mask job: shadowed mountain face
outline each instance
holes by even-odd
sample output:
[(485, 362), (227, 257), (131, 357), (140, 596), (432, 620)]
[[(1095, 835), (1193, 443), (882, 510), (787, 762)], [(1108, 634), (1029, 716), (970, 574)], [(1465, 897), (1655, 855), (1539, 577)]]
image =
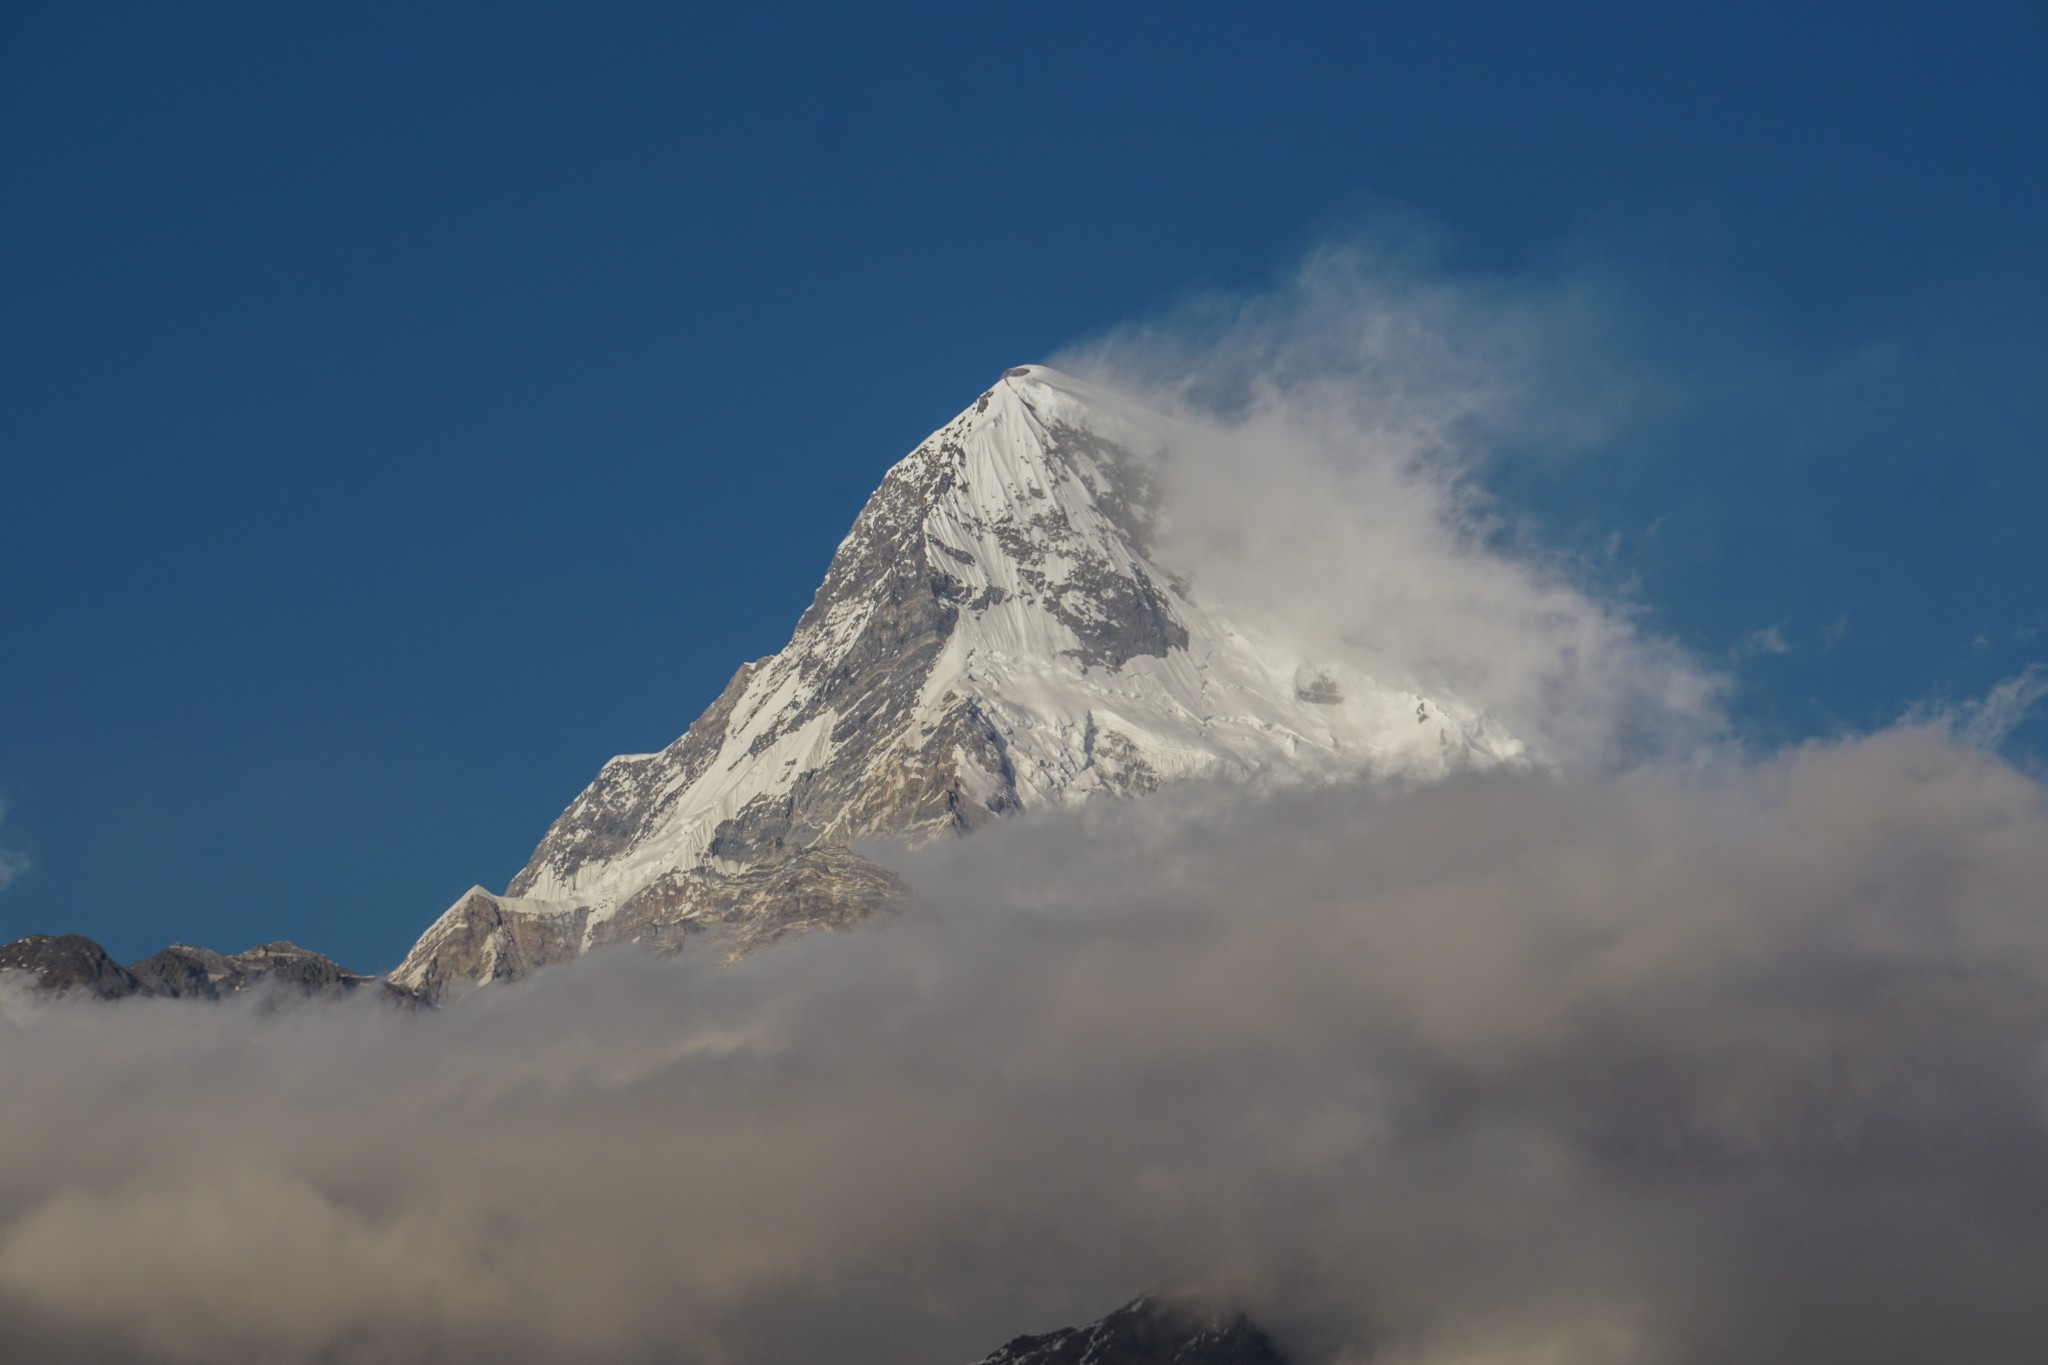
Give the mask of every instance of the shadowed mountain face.
[(321, 955), (283, 941), (256, 946), (240, 954), (228, 955), (179, 943), (130, 966), (145, 994), (182, 998), (191, 997), (213, 999), (261, 987), (307, 996), (346, 994), (374, 980), (348, 971)]
[(59, 936), (30, 935), (0, 947), (0, 971), (13, 970), (30, 974), (41, 988), (57, 991), (81, 990), (101, 998), (111, 999), (139, 993), (141, 987), (136, 977), (113, 961), (99, 944), (80, 935), (68, 934)]
[(668, 953), (701, 938), (733, 954), (807, 928), (853, 925), (889, 907), (903, 892), (890, 872), (850, 850), (861, 840), (918, 840), (967, 832), (1009, 812), (1147, 792), (1190, 778), (1262, 781), (1367, 774), (1425, 778), (1518, 756), (1519, 746), (1453, 697), (1421, 694), (1402, 681), (1335, 677), (1260, 623), (1226, 612), (1158, 558), (1154, 535), (1164, 468), (1181, 428), (1119, 396), (1035, 365), (1014, 370), (889, 471), (839, 548), (813, 601), (780, 654), (745, 665), (690, 729), (660, 753), (614, 757), (559, 817), (503, 894), (473, 888), (423, 934), (392, 979), (437, 1000), (522, 975), (607, 942), (634, 941)]
[(1241, 1313), (1177, 1304), (1153, 1293), (1140, 1297), (1091, 1325), (1014, 1339), (976, 1365), (1287, 1365), (1273, 1343)]
[(104, 1000), (134, 996), (214, 1000), (257, 991), (312, 998), (347, 996), (368, 985), (399, 1003), (417, 1003), (417, 998), (370, 977), (350, 972), (323, 956), (282, 941), (258, 946), (231, 956), (179, 943), (122, 968), (96, 942), (79, 935), (32, 935), (0, 947), (0, 970), (26, 972), (40, 989), (53, 992), (83, 991)]

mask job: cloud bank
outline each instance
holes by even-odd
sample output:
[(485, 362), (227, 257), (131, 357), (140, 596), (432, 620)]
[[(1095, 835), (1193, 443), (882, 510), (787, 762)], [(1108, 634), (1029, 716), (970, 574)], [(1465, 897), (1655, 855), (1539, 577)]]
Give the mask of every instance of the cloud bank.
[(10, 1009), (0, 1033), (0, 1328), (51, 1360), (240, 1361), (967, 1361), (1014, 1333), (1092, 1316), (1149, 1282), (1208, 1284), (1244, 1297), (1306, 1361), (1858, 1362), (2035, 1359), (2048, 1343), (2038, 1292), (2048, 1268), (2048, 809), (2031, 779), (1934, 729), (1906, 729), (1696, 780), (1476, 774), (1402, 797), (1343, 787), (1269, 798), (1206, 791), (1007, 824), (904, 863), (928, 907), (872, 932), (812, 937), (724, 969), (603, 954), (423, 1020), (352, 1008), (253, 1014), (157, 1001)]

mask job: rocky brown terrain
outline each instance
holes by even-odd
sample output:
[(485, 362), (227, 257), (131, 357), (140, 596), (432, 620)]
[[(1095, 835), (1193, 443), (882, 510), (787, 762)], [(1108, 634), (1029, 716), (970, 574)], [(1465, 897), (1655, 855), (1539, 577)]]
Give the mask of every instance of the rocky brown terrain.
[(138, 996), (215, 1001), (249, 993), (291, 998), (343, 998), (367, 989), (393, 1002), (408, 1005), (424, 1003), (420, 997), (377, 978), (348, 971), (322, 955), (282, 941), (258, 945), (240, 954), (226, 955), (204, 948), (176, 943), (147, 958), (122, 967), (96, 942), (80, 935), (30, 935), (0, 947), (0, 973), (19, 973), (29, 978), (36, 989), (56, 993), (80, 992), (105, 1000)]

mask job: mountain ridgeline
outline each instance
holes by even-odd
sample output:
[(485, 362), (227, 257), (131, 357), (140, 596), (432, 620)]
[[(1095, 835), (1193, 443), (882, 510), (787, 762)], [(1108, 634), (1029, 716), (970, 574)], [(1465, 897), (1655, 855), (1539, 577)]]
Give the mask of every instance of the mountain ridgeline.
[(730, 956), (810, 928), (853, 926), (886, 910), (904, 894), (895, 875), (851, 846), (969, 832), (1001, 815), (1104, 796), (1138, 796), (1189, 779), (1274, 781), (1362, 774), (1425, 776), (1516, 758), (1520, 746), (1458, 700), (1402, 681), (1342, 676), (1247, 614), (1202, 598), (1200, 584), (1159, 560), (1154, 537), (1175, 424), (1121, 396), (1036, 365), (1013, 370), (889, 471), (839, 547), (823, 582), (781, 653), (744, 665), (691, 727), (661, 752), (614, 757), (559, 817), (502, 894), (473, 887), (428, 928), (391, 977), (400, 987), (439, 1002), (620, 940), (671, 953), (699, 940)]
[(282, 941), (259, 945), (233, 956), (177, 943), (147, 958), (122, 966), (95, 941), (77, 934), (28, 936), (0, 946), (0, 974), (15, 973), (40, 992), (113, 1000), (137, 996), (214, 1001), (250, 994), (277, 998), (342, 998), (367, 988), (381, 999), (407, 1005), (422, 1003), (418, 996), (378, 979), (348, 971), (322, 955)]

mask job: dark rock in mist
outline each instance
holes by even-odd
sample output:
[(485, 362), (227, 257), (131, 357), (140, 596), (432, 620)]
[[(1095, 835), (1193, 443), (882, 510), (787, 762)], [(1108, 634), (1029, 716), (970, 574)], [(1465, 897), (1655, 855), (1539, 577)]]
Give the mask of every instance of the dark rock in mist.
[(1206, 1307), (1148, 1292), (1089, 1326), (1015, 1338), (976, 1365), (1288, 1365), (1285, 1359), (1266, 1335), (1240, 1312)]

